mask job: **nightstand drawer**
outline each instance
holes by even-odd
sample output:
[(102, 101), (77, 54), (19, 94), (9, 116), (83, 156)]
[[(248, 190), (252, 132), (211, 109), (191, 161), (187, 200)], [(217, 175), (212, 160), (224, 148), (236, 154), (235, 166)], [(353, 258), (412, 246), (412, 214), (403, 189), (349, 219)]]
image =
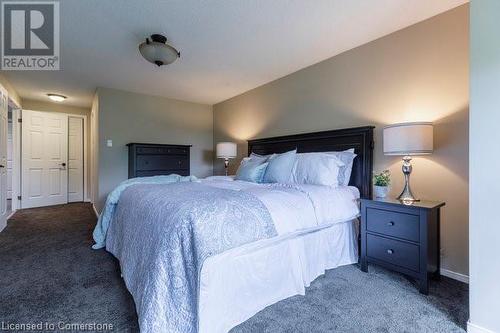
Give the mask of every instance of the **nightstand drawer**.
[(414, 244), (394, 240), (370, 234), (366, 234), (367, 248), (367, 256), (396, 265), (410, 269), (417, 272), (419, 271), (419, 246)]
[(367, 230), (386, 235), (401, 238), (412, 241), (419, 242), (419, 217), (415, 215), (372, 208), (367, 208)]

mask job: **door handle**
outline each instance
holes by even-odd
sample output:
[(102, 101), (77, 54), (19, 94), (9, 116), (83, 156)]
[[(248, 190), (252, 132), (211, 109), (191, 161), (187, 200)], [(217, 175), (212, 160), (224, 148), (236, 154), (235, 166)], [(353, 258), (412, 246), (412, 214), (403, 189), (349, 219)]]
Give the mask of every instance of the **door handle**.
[(59, 169), (64, 170), (66, 169), (66, 163), (62, 162), (64, 163), (61, 163), (62, 168)]
[(0, 168), (5, 168), (5, 166), (4, 165), (0, 165)]

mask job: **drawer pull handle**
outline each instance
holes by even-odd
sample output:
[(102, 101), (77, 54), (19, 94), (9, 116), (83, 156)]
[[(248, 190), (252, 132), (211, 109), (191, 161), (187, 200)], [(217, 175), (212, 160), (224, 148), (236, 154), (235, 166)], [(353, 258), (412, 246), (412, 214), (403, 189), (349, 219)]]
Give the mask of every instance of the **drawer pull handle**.
[(387, 226), (394, 226), (395, 223), (392, 221), (391, 221), (387, 223)]
[(394, 250), (390, 249), (388, 249), (387, 252), (387, 254), (392, 255), (394, 252)]

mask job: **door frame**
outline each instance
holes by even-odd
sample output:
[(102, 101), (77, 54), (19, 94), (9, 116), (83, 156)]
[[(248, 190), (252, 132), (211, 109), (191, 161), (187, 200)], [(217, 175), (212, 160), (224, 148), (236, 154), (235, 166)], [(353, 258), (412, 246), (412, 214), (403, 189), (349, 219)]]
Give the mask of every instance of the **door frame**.
[[(13, 197), (14, 195), (14, 191), (17, 191), (16, 199), (21, 196), (22, 182), (22, 174), (21, 151), (22, 147), (21, 143), (22, 129), (22, 109), (17, 106), (15, 110), (13, 107)], [(56, 112), (67, 115), (68, 119), (70, 117), (83, 118), (83, 183), (83, 194), (84, 202), (90, 202), (87, 189), (88, 172), (87, 168), (88, 164), (87, 148), (88, 145), (87, 140), (88, 136), (87, 129), (88, 124), (87, 121), (87, 115), (74, 114), (61, 112)], [(22, 198), (19, 200), (15, 200), (16, 204), (15, 209), (20, 209)], [(16, 186), (14, 186), (14, 173), (16, 173)], [(14, 201), (13, 199), (12, 209), (14, 212)], [(39, 111), (41, 112), (50, 112), (52, 111)], [(32, 111), (38, 111), (40, 110), (29, 110)], [(17, 120), (21, 118), (21, 122)]]
[(14, 102), (13, 100), (9, 99), (9, 105), (12, 110), (12, 202), (11, 200), (12, 208), (11, 206), (12, 211), (11, 216), (18, 209), (21, 207), (19, 198), (21, 187), (21, 162), (20, 158), (21, 148), (21, 124), (19, 120), (21, 117), (21, 107)]
[[(88, 140), (87, 127), (87, 115), (69, 114), (67, 114), (69, 120), (69, 117), (79, 118), (83, 119), (83, 198), (84, 202), (90, 202), (90, 200), (88, 194), (88, 189), (87, 184), (88, 176), (87, 171), (88, 173), (88, 166), (87, 153), (88, 145), (87, 138)], [(69, 131), (68, 129), (68, 133), (69, 135)], [(68, 148), (69, 150), (69, 146), (68, 144)]]
[(5, 118), (5, 123), (2, 122), (3, 127), (0, 127), (0, 132), (1, 140), (3, 144), (0, 148), (5, 154), (0, 157), (5, 157), (5, 162), (2, 158), (0, 161), (3, 165), (1, 166), (0, 179), (5, 181), (5, 189), (2, 185), (0, 181), (0, 200), (3, 200), (0, 204), (0, 233), (7, 226), (7, 222), (10, 216), (10, 215), (7, 209), (8, 167), (8, 133), (8, 114), (9, 94), (7, 90), (4, 86), (0, 84), (0, 88), (1, 98), (0, 102), (1, 106), (0, 113), (0, 118)]

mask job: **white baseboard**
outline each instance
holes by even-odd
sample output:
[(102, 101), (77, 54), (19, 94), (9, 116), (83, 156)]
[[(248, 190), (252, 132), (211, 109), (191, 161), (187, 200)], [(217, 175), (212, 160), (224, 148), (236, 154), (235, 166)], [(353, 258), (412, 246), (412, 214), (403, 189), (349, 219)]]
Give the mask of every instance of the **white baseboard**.
[(7, 220), (8, 220), (15, 214), (16, 210), (12, 210), (10, 214), (7, 216), (5, 224), (0, 225), (0, 232), (1, 232), (6, 228), (7, 224)]
[(97, 218), (99, 218), (100, 215), (97, 211), (94, 203), (92, 203), (92, 207)]
[(467, 332), (470, 333), (495, 333), (495, 332), (472, 323), (469, 320), (467, 323)]
[(449, 278), (457, 280), (464, 283), (469, 283), (469, 276), (464, 274), (459, 273), (449, 270), (441, 268), (440, 270), (440, 274)]
[(13, 209), (7, 218), (7, 221), (9, 219), (16, 213), (17, 209), (14, 209), (14, 211)]

